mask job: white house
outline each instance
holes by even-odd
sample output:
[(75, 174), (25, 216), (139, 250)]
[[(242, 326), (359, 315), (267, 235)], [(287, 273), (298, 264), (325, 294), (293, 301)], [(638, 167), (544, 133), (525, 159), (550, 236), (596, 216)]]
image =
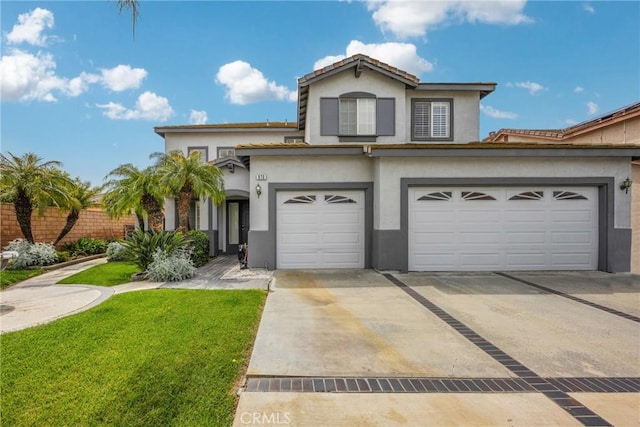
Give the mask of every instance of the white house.
[[(640, 148), (614, 143), (596, 145), (479, 143), (479, 101), (495, 89), (496, 83), (421, 83), (417, 77), (364, 55), (355, 55), (298, 79), (298, 123), (274, 123), (156, 127), (156, 132), (165, 138), (165, 149), (202, 150), (206, 159), (225, 169), (227, 201), (217, 209), (207, 202), (194, 202), (193, 222), (212, 236), (212, 253), (235, 251), (237, 243), (249, 241), (249, 266), (285, 269), (314, 268), (370, 268), (407, 271), (499, 270), (598, 270), (614, 272), (629, 271), (631, 256), (631, 194), (619, 188), (631, 174), (631, 160), (640, 157)], [(169, 204), (166, 217), (168, 230), (175, 219)]]

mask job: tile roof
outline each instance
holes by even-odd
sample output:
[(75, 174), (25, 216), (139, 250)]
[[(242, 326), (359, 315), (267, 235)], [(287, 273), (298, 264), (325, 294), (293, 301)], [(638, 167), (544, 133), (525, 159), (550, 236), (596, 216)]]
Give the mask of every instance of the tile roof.
[(443, 144), (416, 144), (412, 143), (396, 144), (320, 144), (315, 145), (304, 143), (262, 143), (240, 144), (235, 147), (237, 150), (245, 149), (307, 149), (311, 150), (343, 148), (349, 149), (358, 148), (369, 151), (394, 149), (392, 150), (417, 150), (466, 149), (489, 150), (522, 149), (579, 149), (586, 148), (591, 150), (622, 149), (636, 149), (640, 154), (640, 147), (636, 147), (623, 144), (600, 144), (596, 145), (590, 144), (554, 143), (538, 143), (534, 142), (530, 143), (526, 142), (522, 143), (507, 143), (499, 142), (493, 143), (481, 142), (480, 141), (461, 144), (457, 143)]
[(353, 66), (357, 66), (362, 62), (374, 67), (384, 70), (398, 77), (418, 85), (420, 79), (416, 76), (373, 58), (363, 54), (356, 54), (354, 55), (312, 72), (298, 79), (299, 85), (303, 85), (308, 84), (309, 81), (335, 70), (341, 70)]
[(627, 120), (630, 118), (640, 116), (640, 102), (639, 102), (618, 109), (597, 117), (563, 129), (509, 129), (503, 128), (496, 132), (491, 132), (489, 136), (482, 140), (486, 142), (497, 142), (502, 136), (509, 135), (514, 135), (529, 136), (535, 138), (553, 140), (565, 140), (578, 135), (595, 129), (613, 124), (623, 120)]
[(239, 123), (208, 124), (193, 125), (180, 125), (158, 126), (154, 127), (154, 131), (162, 136), (167, 132), (194, 131), (203, 130), (201, 131), (212, 130), (249, 129), (274, 130), (272, 129), (287, 129), (296, 130), (298, 126), (296, 122), (272, 122), (269, 121), (265, 122)]

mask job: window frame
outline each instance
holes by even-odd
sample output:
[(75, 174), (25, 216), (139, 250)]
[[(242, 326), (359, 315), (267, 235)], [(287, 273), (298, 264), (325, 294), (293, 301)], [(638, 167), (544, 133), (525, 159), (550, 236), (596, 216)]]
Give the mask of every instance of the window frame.
[[(343, 94), (338, 97), (338, 136), (348, 138), (369, 137), (373, 137), (377, 136), (377, 97), (373, 94), (365, 92), (352, 92)], [(343, 132), (345, 126), (343, 116), (343, 101), (345, 106), (349, 102), (355, 102), (355, 114), (355, 123), (352, 124), (355, 126), (355, 133), (349, 133)], [(364, 133), (360, 133), (360, 128), (368, 123), (369, 127), (373, 126), (373, 132)], [(371, 103), (367, 108), (372, 109), (367, 116), (365, 113), (364, 101)], [(361, 106), (361, 100), (363, 105)]]
[[(453, 98), (411, 98), (411, 141), (453, 141), (454, 137), (454, 118), (453, 114), (454, 106), (454, 102)], [(447, 125), (448, 135), (444, 136), (434, 136), (434, 116), (433, 112), (434, 106), (438, 106), (438, 104), (447, 104), (448, 106)], [(429, 121), (428, 125), (429, 129), (428, 136), (416, 136), (415, 128), (416, 124), (416, 105), (419, 103), (429, 103)]]

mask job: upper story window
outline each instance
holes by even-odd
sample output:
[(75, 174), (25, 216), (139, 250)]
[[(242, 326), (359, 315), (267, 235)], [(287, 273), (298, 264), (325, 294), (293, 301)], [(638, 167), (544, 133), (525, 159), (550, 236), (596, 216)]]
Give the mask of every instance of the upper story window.
[(338, 136), (340, 142), (360, 142), (375, 141), (378, 136), (395, 136), (395, 98), (378, 98), (373, 94), (361, 92), (350, 92), (334, 98), (320, 98), (320, 136)]
[(195, 151), (196, 152), (200, 153), (200, 162), (205, 164), (208, 160), (208, 148), (206, 147), (188, 147), (188, 154), (190, 154)]
[(453, 134), (452, 99), (412, 99), (411, 104), (411, 134), (412, 140), (453, 140)]
[(349, 94), (340, 98), (339, 109), (339, 130), (341, 135), (376, 135), (376, 100), (373, 95), (365, 94), (360, 94), (360, 97), (353, 97)]
[(217, 157), (218, 159), (222, 159), (230, 157), (235, 157), (235, 148), (231, 147), (218, 147), (218, 153)]

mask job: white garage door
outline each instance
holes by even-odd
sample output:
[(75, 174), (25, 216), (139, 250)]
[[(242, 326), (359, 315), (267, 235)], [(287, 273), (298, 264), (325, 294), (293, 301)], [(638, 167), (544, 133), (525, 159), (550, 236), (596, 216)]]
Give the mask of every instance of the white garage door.
[(277, 268), (284, 269), (317, 268), (364, 268), (364, 191), (285, 191), (277, 193)]
[(533, 270), (597, 270), (598, 252), (598, 192), (596, 187), (547, 187), (538, 186), (525, 188), (479, 187), (409, 188), (409, 271)]

